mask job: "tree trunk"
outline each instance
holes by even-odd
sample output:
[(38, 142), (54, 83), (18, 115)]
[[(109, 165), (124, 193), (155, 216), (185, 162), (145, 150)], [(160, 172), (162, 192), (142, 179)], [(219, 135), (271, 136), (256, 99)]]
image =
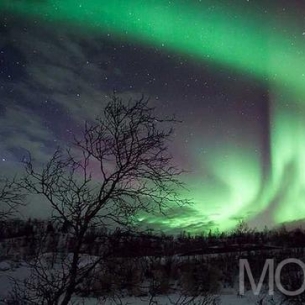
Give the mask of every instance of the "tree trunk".
[(61, 305), (68, 305), (71, 299), (75, 289), (75, 285), (70, 285), (72, 286), (69, 286), (67, 290), (64, 298), (60, 304)]
[(61, 301), (60, 305), (68, 305), (71, 299), (74, 292), (75, 292), (77, 275), (78, 271), (78, 267), (79, 255), (81, 243), (82, 242), (78, 241), (78, 244), (73, 254), (73, 258), (70, 271), (69, 270), (70, 275), (70, 279), (68, 287), (67, 287), (65, 295), (63, 300)]

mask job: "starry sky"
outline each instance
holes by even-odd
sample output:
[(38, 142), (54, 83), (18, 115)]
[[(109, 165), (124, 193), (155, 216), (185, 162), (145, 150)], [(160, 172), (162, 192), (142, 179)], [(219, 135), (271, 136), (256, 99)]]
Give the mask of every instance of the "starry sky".
[[(114, 89), (124, 99), (139, 97), (143, 92), (160, 115), (174, 114), (183, 121), (176, 129), (170, 149), (173, 153), (175, 164), (188, 172), (182, 177), (188, 190), (181, 190), (181, 194), (194, 200), (191, 206), (169, 209), (167, 217), (142, 215), (139, 219), (144, 226), (168, 232), (190, 231), (194, 233), (217, 229), (231, 230), (241, 218), (253, 226), (262, 227), (305, 218), (305, 53), (305, 25), (304, 14), (305, 4), (300, 1), (272, 1), (250, 0), (236, 1), (180, 0), (175, 1), (155, 0), (114, 0), (110, 1), (80, 0), (3, 0), (0, 4), (0, 163), (1, 176), (20, 171), (22, 158), (30, 151), (35, 162), (43, 165), (58, 145), (63, 145), (81, 132), (85, 120), (92, 120), (107, 102)], [(26, 210), (26, 214), (40, 217), (48, 214), (46, 207), (34, 201)]]

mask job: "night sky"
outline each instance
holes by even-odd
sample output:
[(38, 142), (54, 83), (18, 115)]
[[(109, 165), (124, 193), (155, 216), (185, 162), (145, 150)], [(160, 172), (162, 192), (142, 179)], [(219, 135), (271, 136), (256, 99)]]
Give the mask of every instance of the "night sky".
[[(305, 5), (300, 1), (232, 1), (178, 0), (174, 1), (148, 0), (85, 0), (0, 0), (0, 164), (1, 176), (20, 171), (21, 161), (30, 151), (37, 165), (46, 162), (56, 147), (72, 140), (72, 135), (79, 135), (85, 120), (92, 120), (109, 100), (114, 89), (123, 99), (138, 98), (143, 92), (160, 115), (174, 115), (183, 122), (177, 126), (170, 148), (174, 157), (174, 163), (188, 172), (182, 177), (189, 191), (181, 190), (181, 195), (192, 198), (193, 205), (182, 208), (173, 208), (167, 211), (168, 217), (140, 215), (139, 219), (144, 226), (168, 232), (190, 231), (201, 232), (211, 229), (230, 230), (242, 218), (252, 226), (262, 227), (305, 218)], [(47, 207), (34, 201), (26, 210), (24, 214), (37, 217), (48, 215)]]

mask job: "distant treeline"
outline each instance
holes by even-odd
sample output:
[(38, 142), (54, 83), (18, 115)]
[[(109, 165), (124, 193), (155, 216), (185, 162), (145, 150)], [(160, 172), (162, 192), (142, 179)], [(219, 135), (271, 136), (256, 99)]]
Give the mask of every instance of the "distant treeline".
[[(295, 257), (305, 261), (305, 232), (300, 228), (289, 232), (284, 226), (277, 230), (265, 230), (261, 232), (249, 229), (243, 222), (231, 233), (210, 233), (194, 236), (184, 233), (175, 236), (163, 234), (154, 234), (150, 231), (140, 233), (135, 231), (123, 231), (119, 228), (113, 231), (93, 227), (89, 230), (81, 250), (84, 255), (103, 258), (103, 264), (92, 271), (83, 285), (79, 287), (78, 293), (82, 295), (106, 295), (118, 291), (126, 290), (128, 294), (137, 296), (152, 294), (165, 294), (173, 292), (177, 289), (181, 292), (192, 295), (213, 294), (225, 289), (237, 290), (240, 258), (247, 258), (250, 264), (254, 278), (258, 280), (261, 275), (266, 259), (275, 258), (275, 265), (287, 258)], [(19, 220), (10, 220), (1, 224), (0, 237), (0, 261), (8, 259), (18, 262), (22, 261), (30, 261), (39, 254), (50, 253), (50, 261), (51, 267), (65, 258), (76, 241), (74, 237), (73, 230), (67, 223), (55, 223), (47, 220), (29, 219), (25, 221)], [(283, 274), (284, 278), (293, 279), (293, 283), (297, 288), (301, 280), (295, 277), (299, 274), (286, 268)], [(250, 284), (246, 282), (246, 288), (250, 290)]]
[[(211, 231), (207, 233), (193, 236), (185, 232), (175, 235), (169, 235), (162, 233), (156, 234), (152, 231), (138, 232), (134, 230), (122, 230), (119, 228), (111, 231), (104, 228), (93, 227), (88, 231), (83, 248), (83, 252), (94, 255), (98, 255), (105, 247), (110, 248), (115, 256), (124, 257), (149, 256), (172, 256), (174, 255), (187, 256), (226, 253), (242, 253), (250, 255), (251, 252), (264, 251), (275, 251), (290, 248), (305, 248), (305, 231), (301, 228), (299, 228), (289, 231), (283, 226), (278, 229), (269, 230), (267, 227), (262, 231), (249, 229), (245, 223), (241, 222), (236, 228), (230, 232), (218, 232), (214, 233)], [(8, 220), (0, 224), (0, 242), (9, 239), (13, 239), (10, 243), (18, 242), (25, 245), (25, 246), (35, 248), (35, 244), (44, 240), (44, 246), (46, 249), (56, 249), (59, 251), (68, 251), (74, 241), (73, 230), (67, 223), (58, 223), (47, 220), (31, 219), (24, 220), (16, 219), (12, 220)]]

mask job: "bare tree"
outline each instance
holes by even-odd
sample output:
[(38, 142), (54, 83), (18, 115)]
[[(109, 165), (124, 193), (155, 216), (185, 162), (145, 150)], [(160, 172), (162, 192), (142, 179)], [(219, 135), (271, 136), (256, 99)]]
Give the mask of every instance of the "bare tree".
[[(61, 273), (62, 278), (61, 285), (57, 285), (59, 281), (54, 281), (54, 274), (50, 272), (35, 272), (42, 286), (47, 285), (52, 286), (52, 292), (55, 297), (51, 300), (41, 299), (38, 304), (56, 304), (67, 305), (78, 288), (84, 281), (101, 263), (105, 256), (101, 257), (82, 265), (81, 264), (84, 241), (89, 229), (93, 227), (112, 225), (126, 227), (130, 227), (136, 223), (136, 216), (138, 212), (153, 213), (162, 213), (169, 206), (176, 204), (182, 205), (188, 202), (179, 198), (178, 193), (183, 185), (178, 178), (181, 172), (171, 165), (172, 157), (168, 150), (168, 142), (174, 130), (169, 126), (176, 122), (173, 118), (160, 119), (154, 113), (154, 109), (150, 107), (148, 101), (143, 97), (135, 101), (130, 100), (126, 105), (118, 96), (113, 96), (112, 100), (108, 103), (103, 112), (93, 124), (86, 123), (83, 134), (81, 138), (76, 137), (72, 147), (65, 151), (58, 149), (46, 165), (41, 169), (36, 169), (30, 160), (26, 164), (26, 175), (23, 180), (22, 187), (32, 194), (42, 195), (52, 207), (54, 220), (64, 224), (68, 224), (72, 231), (74, 242), (71, 246), (68, 263), (66, 261)], [(37, 294), (40, 287), (35, 287)]]
[(23, 205), (25, 205), (25, 197), (22, 191), (19, 187), (15, 178), (11, 180), (4, 178), (0, 180), (0, 222), (2, 222), (6, 220), (10, 217), (11, 217), (18, 212), (18, 208)]

